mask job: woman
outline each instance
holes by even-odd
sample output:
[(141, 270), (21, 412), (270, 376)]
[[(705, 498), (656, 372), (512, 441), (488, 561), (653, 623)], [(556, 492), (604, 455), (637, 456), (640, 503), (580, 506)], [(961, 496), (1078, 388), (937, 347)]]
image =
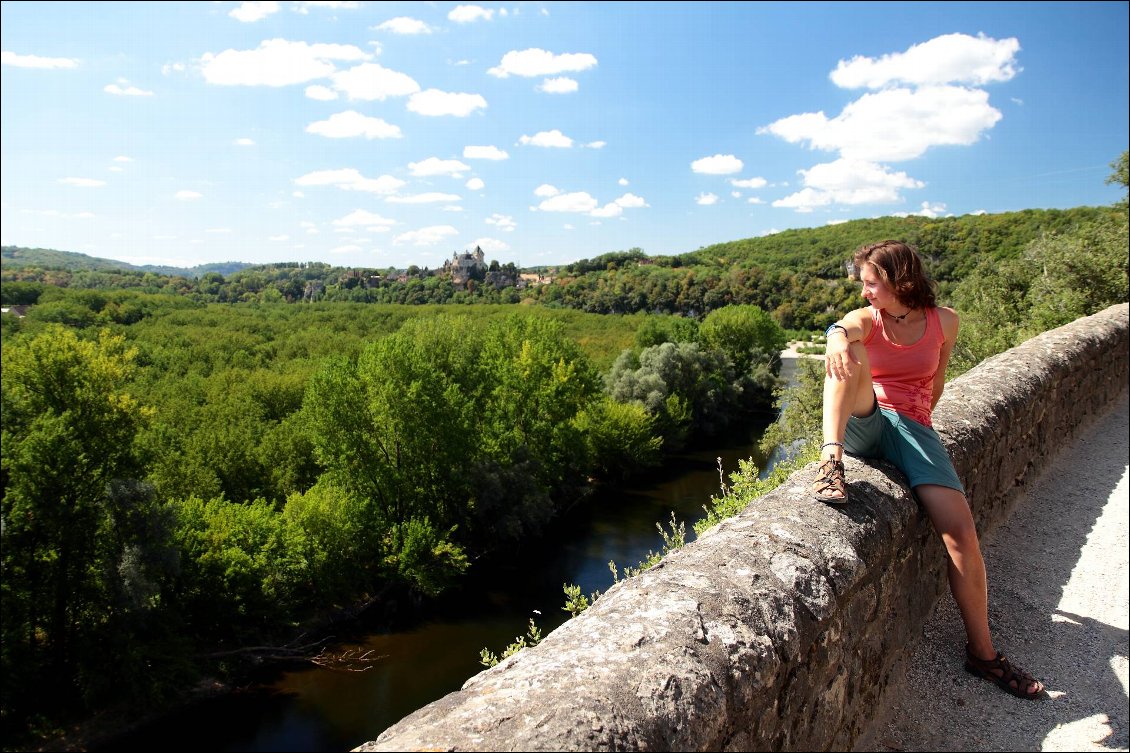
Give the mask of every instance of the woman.
[(926, 278), (918, 253), (904, 243), (890, 240), (860, 248), (853, 259), (868, 306), (853, 311), (827, 329), (826, 372), (824, 391), (822, 461), (812, 490), (817, 500), (837, 505), (848, 502), (842, 453), (891, 461), (904, 473), (947, 548), (949, 585), (962, 616), (968, 639), (965, 667), (969, 672), (992, 681), (1011, 694), (1031, 700), (1043, 694), (1043, 684), (996, 652), (989, 633), (986, 575), (973, 518), (956, 471), (931, 423), (931, 412), (943, 393), (946, 368), (960, 327), (956, 311), (936, 305), (933, 283)]

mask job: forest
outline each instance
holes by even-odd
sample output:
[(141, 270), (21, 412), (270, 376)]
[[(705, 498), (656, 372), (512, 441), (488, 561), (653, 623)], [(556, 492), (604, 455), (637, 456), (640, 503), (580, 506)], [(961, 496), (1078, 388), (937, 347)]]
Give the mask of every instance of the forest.
[[(665, 453), (720, 433), (750, 414), (785, 407), (764, 441), (799, 446), (794, 462), (805, 463), (819, 428), (819, 372), (803, 368), (800, 383), (787, 388), (778, 380), (779, 354), (789, 339), (808, 339), (862, 301), (844, 263), (859, 245), (893, 236), (917, 245), (939, 287), (939, 301), (962, 312), (962, 328), (949, 377), (1038, 333), (1128, 299), (1126, 199), (1116, 205), (937, 219), (887, 217), (720, 244), (672, 257), (648, 257), (639, 249), (605, 254), (541, 273), (550, 281), (519, 288), (510, 269), (459, 286), (426, 270), (354, 270), (313, 263), (279, 264), (187, 275), (76, 263), (75, 255), (5, 246), (2, 277), (2, 364), (2, 721), (5, 740), (50, 735), (64, 720), (120, 703), (150, 709), (174, 702), (203, 675), (235, 676), (260, 645), (279, 650), (392, 596), (422, 602), (439, 598), (468, 572), (521, 547), (536, 546), (540, 535), (596, 484), (614, 482), (661, 462)], [(761, 490), (746, 468), (703, 525), (743, 507)], [(1110, 180), (1127, 187), (1125, 152)]]

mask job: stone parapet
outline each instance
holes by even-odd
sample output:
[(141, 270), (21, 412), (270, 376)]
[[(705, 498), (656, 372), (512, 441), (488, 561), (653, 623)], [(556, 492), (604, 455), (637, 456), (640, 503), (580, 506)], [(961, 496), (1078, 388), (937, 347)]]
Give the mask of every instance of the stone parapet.
[[(839, 509), (814, 502), (808, 490), (815, 464), (640, 575), (615, 584), (582, 614), (564, 624), (541, 641), (468, 680), (463, 688), (411, 714), (356, 750), (849, 750), (870, 719), (892, 679), (899, 676), (934, 602), (947, 590), (944, 548), (898, 472), (891, 465), (846, 459), (852, 503)], [(1041, 335), (985, 362), (948, 384), (933, 420), (966, 486), (979, 530), (986, 532), (1007, 516), (1012, 503), (1039, 474), (1040, 467), (1126, 388), (1130, 371), (1130, 306), (1124, 303)]]

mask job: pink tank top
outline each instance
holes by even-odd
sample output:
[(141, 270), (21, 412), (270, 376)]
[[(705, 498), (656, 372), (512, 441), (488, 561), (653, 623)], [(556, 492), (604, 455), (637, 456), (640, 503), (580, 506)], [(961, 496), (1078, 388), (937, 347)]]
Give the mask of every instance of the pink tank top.
[(926, 327), (923, 336), (913, 344), (902, 345), (892, 342), (885, 333), (881, 310), (872, 309), (873, 326), (869, 335), (863, 342), (870, 361), (873, 382), (879, 406), (891, 410), (927, 426), (931, 426), (933, 383), (939, 364), (944, 337), (936, 307), (926, 309)]

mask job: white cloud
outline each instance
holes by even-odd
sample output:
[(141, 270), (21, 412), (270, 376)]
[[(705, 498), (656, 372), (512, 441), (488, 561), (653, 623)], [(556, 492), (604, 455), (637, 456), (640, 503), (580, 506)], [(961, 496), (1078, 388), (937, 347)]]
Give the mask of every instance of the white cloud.
[(629, 185), (629, 181), (625, 178), (620, 178), (618, 181), (618, 185), (622, 186), (626, 186)]
[[(762, 204), (765, 202), (759, 197), (750, 197), (747, 201), (747, 203), (752, 204)], [(735, 198), (741, 197), (739, 193), (735, 192)]]
[(521, 51), (510, 51), (504, 55), (498, 66), (489, 69), (488, 73), (500, 78), (505, 78), (511, 75), (527, 77), (550, 76), (567, 72), (577, 72), (586, 70), (597, 65), (596, 57), (587, 53), (568, 53), (559, 55), (537, 48), (532, 48)]
[(447, 18), (452, 21), (458, 23), (468, 23), (480, 20), (491, 20), (495, 10), (485, 9), (476, 5), (459, 5), (449, 12)]
[(431, 203), (447, 201), (461, 201), (462, 197), (458, 195), (438, 192), (424, 192), (426, 193), (404, 196), (389, 196), (385, 200), (390, 203), (412, 204)]
[(716, 154), (709, 157), (704, 157), (692, 162), (691, 167), (692, 171), (699, 174), (722, 175), (740, 172), (744, 166), (742, 161), (733, 155)]
[(229, 16), (239, 21), (246, 23), (256, 22), (274, 13), (278, 12), (280, 3), (272, 1), (257, 2), (249, 1), (242, 3), (237, 7), (228, 13)]
[(485, 187), (485, 182), (481, 179), (477, 177), (473, 177), (466, 182), (465, 187), (473, 191), (479, 191)]
[(616, 199), (614, 203), (624, 208), (640, 208), (649, 206), (643, 198), (630, 193), (626, 193)]
[(119, 166), (112, 166), (107, 169), (112, 172), (124, 172), (123, 168)]
[(983, 209), (979, 209), (972, 212), (969, 214), (976, 216), (980, 216), (988, 214), (988, 212), (987, 211)]
[(938, 217), (947, 215), (946, 204), (942, 203), (931, 204), (927, 201), (922, 201), (920, 211), (911, 213), (901, 212), (892, 214), (892, 216), (902, 217), (913, 216), (920, 216), (933, 219)]
[(202, 74), (208, 83), (219, 85), (284, 86), (306, 82), (332, 75), (335, 71), (334, 60), (350, 61), (367, 60), (372, 56), (353, 45), (323, 44), (311, 44), (280, 39), (262, 41), (257, 49), (249, 50), (229, 49), (217, 54), (205, 53), (200, 60)]
[(516, 223), (511, 216), (495, 213), (483, 221), (487, 224), (493, 225), (498, 229), (505, 232), (512, 232), (516, 227)]
[(464, 247), (468, 250), (472, 250), (477, 246), (485, 252), (492, 253), (498, 253), (510, 250), (510, 245), (498, 239), (488, 237), (483, 237), (470, 242)]
[(174, 196), (177, 200), (184, 201), (190, 201), (202, 198), (202, 194), (198, 192), (189, 190), (179, 190)]
[(608, 144), (606, 141), (599, 140), (585, 144), (585, 147), (595, 149), (601, 149)]
[(96, 179), (73, 177), (66, 177), (58, 181), (59, 183), (79, 187), (101, 187), (107, 184), (105, 181)]
[(605, 218), (621, 217), (624, 208), (614, 202), (611, 202), (600, 208), (593, 209), (589, 214), (594, 217)]
[(255, 142), (249, 138), (244, 137), (242, 138), (237, 138), (233, 143), (240, 146), (254, 146)]
[(549, 184), (542, 184), (533, 191), (535, 195), (543, 198), (555, 196), (560, 193), (559, 189)]
[(432, 34), (433, 29), (424, 22), (410, 17), (398, 17), (387, 20), (376, 27), (378, 30), (387, 31), (398, 34), (407, 35)]
[(305, 0), (304, 2), (295, 2), (295, 11), (301, 14), (305, 15), (309, 13), (310, 9), (315, 8), (333, 10), (349, 10), (361, 8), (361, 3), (354, 0)]
[(205, 230), (205, 233), (214, 234), (227, 234), (232, 232), (232, 228), (222, 227), (218, 227), (216, 228), (209, 228)]
[(311, 99), (322, 101), (330, 101), (338, 99), (338, 94), (332, 89), (323, 85), (311, 85), (306, 88), (305, 92), (305, 96)]
[(792, 208), (800, 212), (811, 212), (815, 207), (826, 206), (834, 203), (850, 205), (892, 203), (901, 201), (900, 189), (915, 189), (924, 187), (924, 183), (912, 178), (903, 172), (890, 172), (885, 166), (858, 160), (839, 159), (831, 163), (819, 164), (808, 170), (798, 171), (802, 178), (803, 189), (782, 199), (772, 202), (773, 207)]
[(492, 145), (490, 146), (466, 146), (463, 151), (463, 158), (470, 159), (504, 160), (509, 158), (508, 153)]
[(338, 246), (329, 250), (329, 254), (340, 255), (360, 253), (365, 250), (360, 246), (355, 244), (345, 244), (347, 245)]
[(471, 170), (470, 166), (457, 160), (444, 160), (434, 157), (430, 157), (420, 162), (410, 162), (408, 166), (413, 176), (418, 177), (423, 177), (439, 175), (449, 175), (456, 178), (461, 178), (461, 173)]
[(133, 158), (123, 155), (119, 155), (112, 160), (115, 162), (134, 162)]
[(317, 186), (332, 185), (344, 190), (354, 190), (380, 194), (391, 194), (406, 184), (404, 181), (387, 174), (374, 179), (364, 177), (358, 170), (351, 168), (341, 168), (343, 169), (325, 170), (312, 172), (295, 179), (294, 184), (302, 186)]
[(285, 234), (281, 234), (277, 235), (271, 236), (267, 239), (272, 242), (280, 242), (289, 240), (289, 236)]
[(542, 147), (565, 148), (570, 148), (573, 144), (573, 140), (563, 134), (560, 130), (555, 129), (551, 131), (543, 131), (538, 133), (533, 136), (523, 135), (519, 138), (519, 143), (523, 145), (530, 145)]
[(758, 177), (746, 179), (731, 179), (730, 181), (731, 185), (740, 188), (756, 189), (764, 187), (768, 184), (765, 178)]
[(948, 84), (968, 84), (976, 86), (1011, 80), (1020, 70), (1015, 57), (1021, 46), (1016, 38), (996, 40), (980, 34), (976, 37), (958, 33), (939, 36), (924, 43), (911, 46), (906, 52), (883, 55), (877, 59), (857, 55), (849, 61), (840, 61), (830, 77), (835, 84), (843, 88), (862, 88), (879, 89), (892, 84), (908, 84), (916, 86), (928, 86)]
[(566, 77), (558, 77), (554, 78), (546, 78), (536, 89), (544, 93), (559, 94), (570, 93), (578, 91), (579, 85), (577, 81)]
[(487, 108), (487, 102), (481, 95), (465, 93), (449, 93), (434, 88), (413, 94), (410, 98), (407, 106), (409, 110), (425, 116), (449, 116), (465, 117), (477, 110)]
[(433, 245), (453, 235), (458, 235), (458, 230), (451, 225), (427, 226), (426, 227), (404, 233), (394, 239), (394, 244), (409, 243), (418, 246), (424, 246)]
[(118, 83), (106, 85), (103, 89), (104, 92), (118, 96), (152, 96), (154, 92), (144, 90), (131, 85), (124, 79), (119, 79)]
[(381, 138), (398, 138), (403, 137), (400, 128), (379, 118), (365, 116), (355, 111), (350, 110), (332, 115), (329, 119), (312, 123), (306, 128), (306, 132), (333, 138), (343, 138), (363, 136), (368, 139)]
[(79, 66), (79, 60), (68, 58), (56, 58), (33, 55), (21, 55), (8, 51), (1, 51), (0, 56), (0, 64), (23, 68), (46, 69), (73, 69)]
[(347, 228), (351, 227), (362, 226), (369, 228), (376, 227), (388, 227), (397, 224), (396, 221), (362, 209), (358, 209), (343, 217), (333, 220), (331, 224), (337, 227), (343, 227)]
[(558, 212), (591, 212), (597, 208), (598, 204), (597, 200), (586, 192), (574, 192), (565, 194), (557, 194), (541, 202), (537, 208), (543, 211)]
[(712, 193), (701, 193), (695, 200), (697, 205), (707, 206), (715, 204), (718, 200), (718, 196)]
[(383, 101), (389, 97), (408, 96), (420, 91), (419, 84), (409, 76), (403, 73), (389, 69), (375, 63), (364, 63), (332, 74), (333, 88), (345, 94), (349, 100)]
[(839, 116), (829, 119), (821, 112), (789, 116), (757, 130), (758, 134), (769, 133), (780, 137), (791, 143), (807, 142), (810, 148), (840, 152), (842, 157), (870, 161), (888, 161), (909, 160), (920, 156), (933, 145), (970, 145), (978, 140), (982, 132), (994, 126), (1002, 118), (1001, 113), (988, 104), (988, 94), (982, 90), (950, 86), (931, 86), (917, 89), (890, 89), (867, 94), (846, 106)]

